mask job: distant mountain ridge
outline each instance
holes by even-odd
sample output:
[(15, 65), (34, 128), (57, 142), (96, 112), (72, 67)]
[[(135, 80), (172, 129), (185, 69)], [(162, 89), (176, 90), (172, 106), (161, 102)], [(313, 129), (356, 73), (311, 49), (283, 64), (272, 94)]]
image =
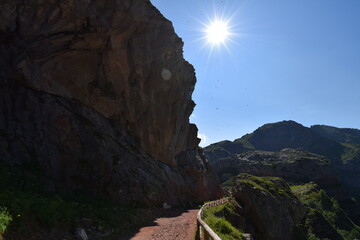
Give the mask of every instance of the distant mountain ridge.
[(315, 182), (327, 191), (331, 196), (336, 198), (352, 219), (360, 224), (360, 209), (356, 202), (352, 201), (350, 196), (360, 199), (360, 146), (358, 139), (360, 130), (339, 128), (322, 125), (315, 125), (309, 128), (294, 121), (282, 121), (280, 122), (266, 124), (260, 127), (253, 132), (233, 141), (223, 141), (209, 145), (204, 150), (205, 155), (215, 171), (221, 182), (225, 182), (240, 173), (245, 173), (257, 176), (264, 176), (281, 177), (290, 182), (300, 184), (307, 182)]
[(338, 128), (330, 126), (324, 125), (314, 125), (310, 127), (310, 129), (322, 136), (326, 137), (334, 141), (336, 141), (342, 143), (356, 144), (360, 144), (360, 131), (359, 129), (347, 128)]
[[(216, 143), (210, 145), (204, 149), (209, 160), (212, 161), (219, 157), (223, 157), (229, 154), (238, 154), (250, 150), (279, 151), (285, 148), (299, 148), (309, 152), (325, 156), (333, 160), (333, 163), (337, 163), (341, 162), (343, 153), (346, 152), (346, 146), (337, 141), (332, 138), (328, 137), (329, 133), (325, 130), (320, 131), (318, 127), (315, 127), (316, 130), (304, 126), (294, 121), (282, 121), (280, 122), (266, 124), (260, 127), (253, 132), (233, 141), (223, 141)], [(351, 141), (356, 141), (356, 137), (353, 137)], [(356, 136), (356, 133), (350, 136)]]
[[(308, 128), (292, 120), (266, 124), (256, 129), (253, 133), (247, 134), (240, 138), (230, 141), (227, 140), (212, 144), (203, 149), (210, 163), (222, 158), (228, 158), (247, 151), (259, 150), (268, 151), (280, 151), (285, 148), (300, 149), (304, 150), (308, 152), (324, 156), (332, 160), (332, 164), (350, 171), (353, 169), (357, 169), (360, 162), (360, 130), (348, 128), (339, 128), (323, 125), (314, 125)], [(356, 181), (360, 184), (360, 176), (354, 172)], [(349, 182), (354, 181), (349, 178)]]

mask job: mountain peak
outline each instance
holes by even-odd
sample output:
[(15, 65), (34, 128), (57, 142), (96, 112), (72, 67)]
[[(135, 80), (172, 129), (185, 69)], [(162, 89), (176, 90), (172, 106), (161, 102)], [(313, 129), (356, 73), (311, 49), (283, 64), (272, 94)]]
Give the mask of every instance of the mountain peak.
[[(304, 126), (303, 125), (292, 120), (287, 120), (278, 122), (265, 124), (257, 129), (252, 133), (246, 135), (232, 142), (226, 142), (224, 141), (220, 143), (211, 145), (213, 151), (215, 146), (221, 147), (231, 154), (237, 154), (244, 151), (249, 150), (279, 151), (285, 148), (303, 149), (310, 152), (326, 156), (336, 161), (339, 161), (344, 147), (338, 142), (321, 135), (309, 128)], [(211, 150), (208, 147), (206, 151)]]

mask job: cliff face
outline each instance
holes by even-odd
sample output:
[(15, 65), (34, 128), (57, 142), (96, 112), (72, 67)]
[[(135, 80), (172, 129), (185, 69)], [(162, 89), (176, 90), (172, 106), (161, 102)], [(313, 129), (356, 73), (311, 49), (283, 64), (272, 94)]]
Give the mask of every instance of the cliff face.
[(73, 0), (61, 1), (39, 1), (28, 3), (21, 1), (2, 1), (2, 11), (3, 55), (8, 56), (3, 58), (4, 64), (11, 59), (11, 71), (5, 71), (4, 76), (9, 82), (11, 78), (21, 78), (22, 83), (33, 89), (76, 100), (100, 113), (104, 116), (118, 122), (137, 139), (142, 147), (154, 157), (168, 164), (176, 165), (175, 156), (183, 151), (197, 146), (195, 131), (190, 131), (188, 120), (194, 106), (191, 97), (195, 82), (194, 68), (182, 58), (182, 41), (175, 34), (171, 23), (163, 18), (159, 12), (146, 1), (77, 1)]
[(107, 192), (117, 198), (125, 200), (143, 200), (143, 196), (151, 202), (167, 201), (172, 202), (204, 199), (218, 196), (219, 189), (213, 174), (204, 156), (198, 151), (197, 127), (189, 123), (189, 118), (194, 106), (191, 96), (196, 81), (193, 67), (182, 58), (182, 40), (175, 34), (171, 23), (167, 20), (147, 1), (140, 0), (104, 1), (74, 0), (56, 1), (20, 1), (6, 0), (0, 2), (0, 82), (1, 86), (0, 103), (0, 150), (4, 161), (12, 165), (33, 162), (40, 165), (46, 174), (64, 182), (71, 188), (91, 187), (96, 192)]
[(298, 239), (294, 237), (293, 238), (295, 226), (300, 223), (306, 214), (307, 210), (305, 205), (303, 204), (294, 196), (286, 182), (282, 179), (269, 177), (261, 178), (245, 174), (240, 174), (233, 179), (234, 183), (232, 190), (233, 195), (238, 203), (244, 208), (245, 216), (247, 222), (253, 228), (251, 232), (255, 239), (264, 240), (291, 239)]

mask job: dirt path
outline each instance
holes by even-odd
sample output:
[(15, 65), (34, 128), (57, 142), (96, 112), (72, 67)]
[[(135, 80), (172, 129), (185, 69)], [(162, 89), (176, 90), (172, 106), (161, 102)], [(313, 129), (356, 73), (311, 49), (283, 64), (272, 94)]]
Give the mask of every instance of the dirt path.
[(188, 210), (171, 217), (161, 218), (156, 219), (154, 225), (156, 226), (147, 226), (140, 229), (138, 233), (128, 239), (133, 240), (194, 240), (195, 236), (197, 223), (196, 222), (196, 217), (198, 212), (198, 208), (194, 210)]

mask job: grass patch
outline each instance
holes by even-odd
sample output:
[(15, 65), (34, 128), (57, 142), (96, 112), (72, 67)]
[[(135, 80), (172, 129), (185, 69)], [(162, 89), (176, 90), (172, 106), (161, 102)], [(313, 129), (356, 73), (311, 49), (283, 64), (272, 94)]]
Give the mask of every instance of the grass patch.
[(235, 207), (231, 202), (227, 202), (227, 203), (214, 207), (205, 208), (203, 211), (203, 219), (209, 226), (221, 239), (226, 240), (235, 240), (244, 239), (241, 231), (233, 226), (228, 220), (231, 214), (232, 216), (237, 215), (235, 211)]
[(208, 217), (207, 222), (206, 222), (215, 232), (222, 240), (236, 240), (241, 239), (242, 235), (240, 231), (235, 228), (227, 221), (223, 218)]
[(317, 185), (314, 183), (306, 183), (308, 184), (298, 185), (294, 185), (290, 186), (291, 191), (295, 194), (295, 196), (299, 198), (302, 202), (306, 202), (309, 197), (311, 197), (311, 195), (313, 192), (317, 192), (319, 189), (318, 185)]
[(8, 226), (12, 220), (12, 218), (10, 214), (9, 213), (6, 208), (2, 207), (0, 207), (0, 234), (6, 233), (5, 232)]
[(360, 158), (360, 144), (347, 144), (343, 143), (342, 145), (346, 148), (344, 148), (344, 152), (341, 156), (341, 159), (344, 164), (351, 162), (353, 160)]
[(234, 182), (234, 177), (230, 177), (229, 179), (222, 184), (221, 185), (221, 186), (224, 190), (231, 191), (234, 183), (233, 180)]
[(286, 197), (294, 198), (294, 196), (286, 182), (280, 178), (276, 177), (259, 177), (248, 174), (241, 174), (237, 177), (236, 177), (234, 181), (241, 181), (241, 182), (249, 184), (254, 187), (261, 190), (266, 192), (273, 196), (280, 197), (288, 196)]

